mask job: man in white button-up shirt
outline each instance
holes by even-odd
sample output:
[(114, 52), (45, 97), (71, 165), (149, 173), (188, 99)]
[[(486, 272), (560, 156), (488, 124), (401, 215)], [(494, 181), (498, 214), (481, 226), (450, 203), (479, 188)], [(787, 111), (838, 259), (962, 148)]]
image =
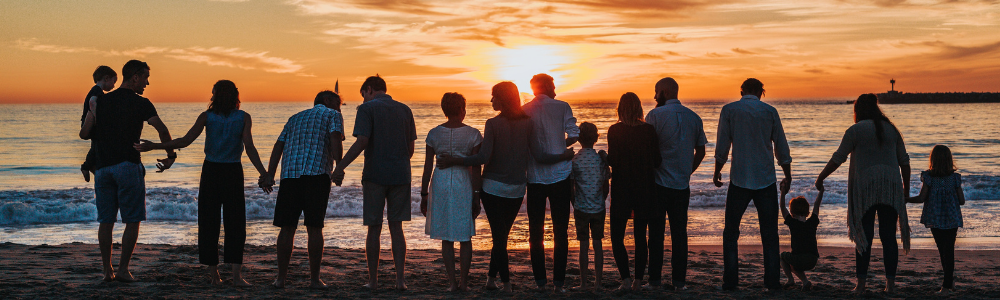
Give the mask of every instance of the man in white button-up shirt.
[(741, 90), (742, 99), (724, 106), (721, 111), (718, 127), (718, 137), (715, 157), (716, 161), (715, 174), (713, 180), (716, 186), (722, 187), (721, 171), (728, 159), (730, 147), (733, 151), (730, 173), (731, 181), (727, 195), (723, 239), (724, 263), (723, 290), (735, 290), (738, 285), (738, 245), (740, 221), (750, 202), (753, 201), (758, 214), (765, 269), (764, 275), (765, 287), (770, 290), (780, 290), (780, 272), (778, 228), (778, 199), (774, 162), (775, 158), (785, 174), (780, 186), (782, 192), (787, 192), (792, 178), (790, 165), (792, 161), (780, 118), (776, 109), (760, 100), (764, 93), (763, 85), (758, 79), (750, 78), (742, 83)]
[[(529, 219), (529, 242), (533, 274), (539, 289), (543, 289), (547, 282), (545, 266), (544, 239), (544, 223), (547, 198), (551, 214), (554, 242), (554, 258), (553, 283), (557, 292), (563, 292), (568, 251), (568, 226), (572, 193), (572, 188), (569, 178), (572, 171), (572, 163), (564, 160), (554, 164), (542, 164), (529, 159), (527, 193), (527, 211)], [(546, 153), (564, 153), (567, 147), (577, 142), (579, 131), (576, 120), (568, 103), (553, 99), (555, 95), (553, 78), (546, 74), (537, 74), (530, 81), (535, 98), (523, 106), (524, 111), (530, 116), (534, 127), (533, 138), (529, 141)]]
[(706, 154), (705, 146), (707, 142), (701, 117), (677, 100), (679, 87), (675, 79), (667, 77), (660, 80), (655, 86), (657, 107), (650, 111), (645, 120), (656, 129), (662, 161), (656, 171), (656, 194), (655, 217), (649, 220), (649, 285), (656, 286), (661, 285), (661, 272), (663, 263), (664, 231), (667, 214), (669, 216), (672, 250), (671, 268), (672, 272), (672, 283), (676, 291), (685, 289), (688, 253), (687, 240), (687, 225), (690, 194), (689, 182), (691, 174), (698, 168)]

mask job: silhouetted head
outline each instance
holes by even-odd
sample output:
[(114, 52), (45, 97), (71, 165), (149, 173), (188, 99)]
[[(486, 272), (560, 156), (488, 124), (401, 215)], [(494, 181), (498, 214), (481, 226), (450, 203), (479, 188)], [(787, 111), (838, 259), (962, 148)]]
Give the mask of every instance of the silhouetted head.
[(363, 83), (360, 89), (360, 92), (365, 102), (372, 100), (376, 96), (384, 94), (387, 92), (387, 88), (386, 83), (380, 76), (376, 75), (367, 78)]
[(338, 111), (339, 113), (341, 106), (341, 97), (336, 93), (329, 90), (325, 90), (318, 93), (314, 99), (314, 105), (321, 104), (327, 107)]
[(741, 88), (741, 95), (753, 95), (759, 98), (763, 97), (765, 91), (762, 82), (757, 79), (753, 78), (748, 78), (742, 83)]
[(877, 95), (868, 93), (870, 94), (864, 94), (858, 97), (854, 104), (854, 119), (855, 123), (867, 120), (872, 120), (875, 128), (877, 141), (881, 144), (885, 139), (884, 129), (882, 127), (881, 122), (886, 122), (895, 128), (894, 124), (891, 121), (881, 110), (878, 104)]
[(147, 63), (137, 60), (130, 60), (123, 66), (122, 73), (123, 82), (121, 87), (124, 87), (132, 90), (138, 94), (143, 94), (145, 87), (150, 84), (148, 79), (150, 75), (150, 69)]
[(643, 111), (640, 100), (636, 94), (631, 92), (627, 92), (621, 96), (617, 109), (618, 121), (630, 126), (635, 126), (644, 123)]
[(228, 80), (220, 80), (215, 83), (212, 92), (213, 96), (209, 105), (208, 110), (221, 115), (227, 115), (234, 110), (238, 109), (240, 106), (239, 93), (237, 88), (233, 82)]
[(957, 167), (955, 166), (952, 153), (949, 147), (942, 145), (935, 145), (932, 150), (930, 156), (929, 172), (931, 176), (939, 177), (948, 176), (957, 171)]
[(463, 120), (466, 114), (466, 100), (463, 95), (453, 92), (443, 94), (441, 102), (441, 107), (444, 114), (450, 119), (454, 119)]
[(546, 95), (554, 99), (556, 95), (554, 89), (555, 91), (554, 79), (550, 76), (541, 72), (540, 74), (534, 75), (530, 81), (531, 88), (535, 96), (542, 95)]
[(116, 72), (111, 68), (107, 66), (102, 65), (95, 70), (93, 74), (93, 78), (96, 85), (100, 86), (103, 91), (109, 91), (113, 89), (114, 85), (118, 80)]
[(810, 204), (804, 196), (798, 196), (790, 201), (789, 206), (789, 212), (794, 216), (807, 216), (810, 212)]
[(494, 110), (500, 112), (499, 116), (509, 119), (515, 119), (528, 118), (521, 105), (520, 94), (516, 85), (512, 82), (508, 81), (504, 81), (493, 86), (491, 102)]
[(655, 97), (657, 107), (665, 105), (666, 101), (673, 99), (677, 99), (678, 95), (679, 87), (677, 82), (673, 78), (669, 77), (665, 77), (657, 82), (655, 86)]
[(579, 135), (579, 142), (583, 148), (593, 148), (597, 141), (599, 137), (598, 129), (593, 123), (587, 122), (582, 122), (579, 127), (580, 132)]

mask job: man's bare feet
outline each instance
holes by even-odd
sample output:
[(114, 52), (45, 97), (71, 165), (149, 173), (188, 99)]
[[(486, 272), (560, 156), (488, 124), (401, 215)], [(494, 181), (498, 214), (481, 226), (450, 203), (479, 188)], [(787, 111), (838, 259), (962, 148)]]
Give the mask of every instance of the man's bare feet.
[(312, 281), (309, 287), (311, 289), (317, 289), (324, 290), (328, 289), (328, 285), (323, 282), (322, 280), (316, 279), (317, 280), (312, 280)]
[(865, 292), (866, 288), (866, 284), (863, 282), (859, 281), (854, 289), (852, 289), (852, 293), (858, 294), (862, 294)]
[(633, 280), (631, 288), (633, 290), (639, 290), (641, 287), (641, 280)]
[(137, 281), (136, 280), (129, 271), (119, 270), (119, 271), (115, 276), (114, 280), (125, 283), (129, 283)]
[(802, 286), (801, 290), (805, 292), (806, 291), (810, 291), (813, 285), (812, 284), (810, 281), (804, 281), (802, 284)]
[(500, 287), (497, 283), (497, 282), (496, 278), (492, 277), (488, 277), (487, 281), (484, 288), (486, 290), (495, 290), (500, 289)]
[(509, 283), (504, 283), (501, 287), (502, 291), (508, 293), (512, 293), (512, 283), (508, 282)]
[(272, 284), (272, 286), (279, 289), (283, 289), (285, 286), (285, 281), (280, 279), (276, 279)]
[(885, 287), (884, 292), (889, 293), (894, 293), (895, 289), (895, 287), (894, 280), (887, 280), (886, 285), (886, 289)]
[(407, 290), (407, 286), (406, 286), (405, 282), (398, 282), (395, 287), (396, 290), (399, 291), (405, 291)]
[(372, 290), (376, 290), (377, 288), (377, 282), (370, 282), (362, 286), (364, 288)]
[(105, 282), (110, 282), (115, 280), (115, 273), (113, 269), (114, 268), (109, 267), (104, 269), (104, 277), (102, 280)]
[(220, 274), (218, 273), (217, 266), (210, 266), (208, 267), (208, 271), (209, 283), (212, 285), (219, 285), (223, 284), (223, 280), (221, 278)]
[(233, 282), (233, 286), (236, 287), (251, 287), (252, 285), (242, 278), (234, 277)]
[(947, 288), (943, 287), (938, 291), (936, 292), (937, 294), (942, 295), (947, 295), (953, 292), (954, 292), (954, 288)]
[(634, 281), (630, 278), (625, 278), (627, 279), (623, 279), (621, 286), (620, 286), (616, 289), (619, 291), (631, 291), (632, 289), (632, 281)]

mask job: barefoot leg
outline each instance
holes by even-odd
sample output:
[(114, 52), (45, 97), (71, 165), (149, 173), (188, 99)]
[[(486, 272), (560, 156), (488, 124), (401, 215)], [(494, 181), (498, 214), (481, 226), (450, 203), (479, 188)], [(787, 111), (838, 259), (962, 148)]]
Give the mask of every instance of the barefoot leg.
[(116, 275), (116, 280), (123, 282), (132, 282), (136, 280), (129, 271), (129, 264), (136, 245), (139, 231), (140, 223), (136, 222), (137, 223), (127, 223), (122, 238), (122, 252), (120, 260), (119, 269)]
[(278, 274), (273, 286), (277, 288), (284, 288), (287, 276), (288, 268), (293, 249), (293, 244), (296, 226), (287, 226), (280, 229), (276, 245), (277, 250)]
[(220, 275), (218, 271), (218, 266), (216, 265), (212, 265), (214, 266), (208, 266), (207, 271), (209, 279), (209, 283), (212, 285), (218, 285), (223, 283), (223, 282)]
[(381, 223), (376, 225), (369, 225), (366, 240), (366, 258), (369, 276), (369, 281), (364, 287), (374, 290), (378, 287), (377, 282), (380, 247), (380, 236), (382, 227)]
[(233, 281), (233, 285), (237, 287), (250, 287), (251, 285), (243, 278), (242, 273), (242, 264), (232, 264)]
[(589, 271), (589, 240), (584, 240), (580, 239), (579, 256), (580, 283), (579, 290), (585, 290), (589, 289), (588, 279)]
[(469, 271), (471, 266), (472, 250), (471, 240), (467, 242), (460, 242), (460, 258), (461, 270), (459, 286), (459, 290), (464, 292), (472, 290), (468, 287)]
[(103, 281), (110, 281), (114, 280), (115, 276), (114, 268), (111, 262), (113, 249), (113, 238), (112, 236), (115, 223), (100, 223), (98, 235), (104, 276)]
[(307, 226), (308, 242), (307, 246), (310, 266), (310, 277), (311, 281), (310, 288), (317, 289), (328, 289), (327, 285), (320, 279), (320, 273), (323, 256), (324, 241), (323, 236), (322, 227), (317, 227)]
[(442, 248), (443, 262), (445, 266), (447, 278), (449, 285), (448, 292), (452, 292), (458, 290), (458, 285), (455, 274), (454, 253), (454, 243), (450, 241), (442, 241)]
[(404, 278), (405, 270), (405, 266), (406, 246), (404, 233), (402, 227), (402, 222), (395, 221), (391, 222), (388, 222), (392, 244), (392, 250), (393, 258), (396, 270), (396, 289), (401, 291), (407, 289)]

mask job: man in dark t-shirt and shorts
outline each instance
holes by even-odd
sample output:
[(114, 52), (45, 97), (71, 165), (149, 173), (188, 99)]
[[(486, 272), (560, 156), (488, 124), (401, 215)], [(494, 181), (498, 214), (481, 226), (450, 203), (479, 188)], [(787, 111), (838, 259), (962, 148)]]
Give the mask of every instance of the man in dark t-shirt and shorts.
[(339, 185), (343, 182), (345, 168), (364, 151), (365, 160), (362, 178), (363, 194), (363, 224), (369, 227), (366, 242), (366, 257), (369, 270), (369, 283), (364, 286), (375, 291), (377, 284), (378, 257), (380, 249), (380, 237), (383, 220), (383, 211), (385, 210), (392, 240), (392, 249), (396, 272), (396, 290), (406, 290), (406, 285), (403, 279), (406, 248), (402, 225), (402, 221), (410, 221), (410, 190), (411, 170), (410, 159), (414, 152), (414, 144), (416, 137), (414, 118), (409, 107), (386, 94), (386, 82), (378, 76), (371, 76), (365, 81), (360, 89), (365, 102), (359, 105), (353, 134), (357, 139), (333, 173), (333, 181)]
[[(144, 171), (139, 152), (132, 147), (139, 142), (145, 121), (158, 131), (161, 141), (166, 142), (171, 140), (168, 129), (159, 118), (155, 108), (148, 99), (140, 96), (149, 82), (149, 68), (146, 63), (136, 60), (130, 60), (122, 69), (123, 83), (117, 90), (99, 97), (96, 102), (91, 102), (91, 108), (86, 117), (80, 133), (81, 138), (94, 137), (93, 147), (96, 151), (95, 184), (96, 203), (100, 225), (98, 235), (104, 271), (104, 281), (135, 282), (128, 269), (131, 256), (136, 244), (140, 222), (146, 220)], [(120, 211), (121, 221), (127, 224), (122, 239), (122, 254), (117, 274), (111, 265), (112, 247), (112, 232)], [(168, 158), (158, 160), (161, 171), (167, 169), (173, 164), (176, 154), (171, 150), (167, 150)]]

